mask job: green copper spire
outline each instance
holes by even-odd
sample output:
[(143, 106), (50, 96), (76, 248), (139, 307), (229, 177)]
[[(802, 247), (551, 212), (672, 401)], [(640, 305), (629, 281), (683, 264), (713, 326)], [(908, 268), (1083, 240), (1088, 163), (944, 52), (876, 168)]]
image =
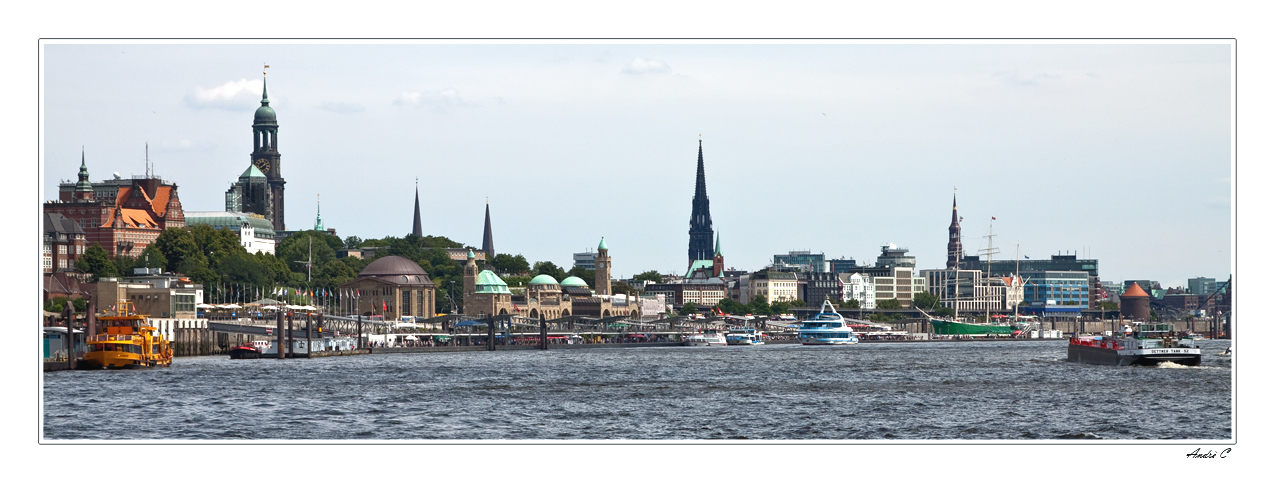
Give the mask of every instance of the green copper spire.
[(315, 231), (324, 231), (325, 229), (322, 222), (321, 215), (321, 203), (319, 200), (319, 195), (316, 195), (316, 220), (314, 228)]
[(605, 238), (603, 237), (598, 246), (598, 250), (608, 250), (607, 244), (605, 242)]
[(714, 255), (716, 256), (721, 255), (720, 236), (720, 231), (718, 231), (716, 239), (715, 253)]
[(261, 103), (264, 106), (269, 105), (269, 102), (267, 94), (266, 78), (263, 72), (263, 95)]
[(89, 180), (89, 173), (86, 166), (84, 151), (82, 147), (82, 163), (78, 175), (78, 180), (75, 186), (75, 192), (91, 192), (93, 191), (91, 182)]

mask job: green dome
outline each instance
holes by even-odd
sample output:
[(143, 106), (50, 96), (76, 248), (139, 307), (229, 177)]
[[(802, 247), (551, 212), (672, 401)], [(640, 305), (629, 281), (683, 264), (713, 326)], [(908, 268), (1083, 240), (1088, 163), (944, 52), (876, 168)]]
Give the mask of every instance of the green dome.
[(542, 285), (540, 284), (549, 285), (558, 285), (558, 282), (552, 277), (546, 274), (542, 274), (535, 277), (529, 281), (529, 285)]
[(599, 244), (598, 249), (601, 250), (608, 250), (608, 248), (605, 242), (605, 238), (603, 237)]
[(578, 277), (574, 276), (570, 276), (562, 281), (561, 284), (562, 286), (573, 287), (587, 287), (587, 283), (582, 279)]
[(484, 270), (478, 274), (475, 286), (475, 293), (490, 293), (509, 294), (508, 286), (502, 279), (490, 270)]
[(275, 111), (269, 106), (264, 104), (269, 101), (264, 101), (262, 106), (257, 109), (254, 116), (254, 124), (277, 124)]

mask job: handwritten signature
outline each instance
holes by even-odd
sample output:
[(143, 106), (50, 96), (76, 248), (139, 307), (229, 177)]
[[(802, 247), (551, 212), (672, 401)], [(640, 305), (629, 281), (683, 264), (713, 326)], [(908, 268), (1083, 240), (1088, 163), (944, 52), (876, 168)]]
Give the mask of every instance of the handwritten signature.
[(1197, 448), (1185, 456), (1189, 458), (1209, 458), (1226, 459), (1227, 454), (1231, 452), (1232, 448), (1226, 448), (1220, 452), (1216, 452), (1211, 449), (1201, 453), (1201, 448)]

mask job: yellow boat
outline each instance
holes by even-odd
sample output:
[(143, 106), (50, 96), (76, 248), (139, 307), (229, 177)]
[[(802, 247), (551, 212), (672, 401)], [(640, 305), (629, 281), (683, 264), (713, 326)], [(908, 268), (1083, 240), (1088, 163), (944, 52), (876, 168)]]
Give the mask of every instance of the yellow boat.
[(114, 308), (113, 315), (109, 310), (97, 318), (97, 332), (88, 338), (88, 351), (84, 357), (85, 365), (91, 368), (146, 368), (160, 366), (170, 366), (172, 362), (173, 352), (168, 341), (158, 332), (156, 327), (150, 326), (146, 315), (136, 314), (136, 309), (130, 302), (122, 301)]

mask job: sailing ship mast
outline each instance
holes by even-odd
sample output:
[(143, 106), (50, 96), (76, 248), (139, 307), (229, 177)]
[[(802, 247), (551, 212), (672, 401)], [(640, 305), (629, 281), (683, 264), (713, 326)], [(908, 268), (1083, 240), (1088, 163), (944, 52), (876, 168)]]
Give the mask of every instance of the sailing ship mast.
[[(993, 255), (999, 253), (999, 249), (994, 247), (993, 242), (994, 235), (991, 223), (989, 221), (989, 234), (983, 238), (988, 238), (988, 243), (987, 248), (979, 250), (980, 255), (987, 255), (987, 261), (986, 266), (987, 268), (984, 284), (990, 288), (990, 268)], [(990, 323), (990, 302), (984, 299), (986, 322)], [(984, 291), (983, 298), (985, 299), (989, 298), (988, 291)], [(995, 216), (990, 219), (995, 222)], [(977, 295), (974, 299), (978, 300)]]

